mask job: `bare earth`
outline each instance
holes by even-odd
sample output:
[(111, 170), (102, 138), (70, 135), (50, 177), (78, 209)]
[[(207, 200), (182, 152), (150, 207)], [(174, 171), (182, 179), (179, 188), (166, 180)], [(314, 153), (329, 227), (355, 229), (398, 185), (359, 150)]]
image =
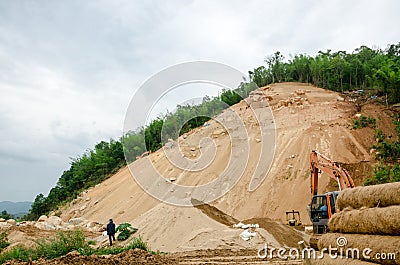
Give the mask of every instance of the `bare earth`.
[[(244, 172), (237, 184), (224, 196), (203, 207), (182, 207), (165, 204), (147, 194), (135, 181), (130, 172), (142, 175), (151, 174), (145, 163), (150, 161), (165, 179), (174, 178), (179, 185), (198, 186), (215, 180), (227, 167), (232, 149), (229, 135), (221, 132), (222, 126), (211, 120), (209, 126), (198, 128), (189, 133), (186, 139), (180, 137), (178, 149), (187, 157), (193, 159), (201, 158), (203, 152), (211, 142), (201, 142), (206, 136), (213, 140), (216, 152), (212, 162), (204, 169), (194, 172), (182, 170), (169, 161), (162, 149), (133, 163), (105, 181), (84, 193), (77, 199), (62, 210), (61, 218), (66, 221), (74, 217), (81, 217), (104, 224), (111, 217), (117, 223), (128, 222), (139, 229), (137, 233), (150, 245), (151, 249), (172, 253), (165, 256), (132, 251), (112, 257), (81, 257), (76, 255), (60, 258), (56, 264), (134, 264), (139, 260), (154, 264), (202, 264), (206, 263), (271, 264), (257, 257), (257, 251), (266, 243), (275, 247), (283, 246), (296, 247), (298, 241), (308, 239), (307, 235), (284, 225), (285, 212), (293, 209), (300, 211), (302, 223), (309, 223), (306, 207), (310, 200), (309, 173), (309, 155), (311, 150), (315, 149), (333, 159), (347, 165), (356, 183), (360, 184), (366, 177), (373, 161), (370, 149), (375, 140), (372, 129), (367, 128), (356, 130), (352, 129), (352, 122), (357, 111), (354, 103), (340, 98), (338, 93), (300, 83), (284, 83), (272, 85), (263, 92), (273, 99), (268, 102), (272, 110), (276, 132), (276, 147), (271, 168), (267, 168), (260, 174), (266, 178), (255, 191), (248, 191), (251, 179), (255, 172), (262, 147), (260, 130), (251, 110), (244, 101), (231, 108), (240, 116), (247, 130), (250, 153)], [(362, 113), (377, 118), (378, 127), (382, 127), (386, 134), (393, 132), (393, 125), (389, 113), (379, 106), (371, 103), (363, 106)], [(254, 229), (257, 236), (246, 242), (238, 236), (244, 230), (231, 226), (238, 221), (245, 223), (258, 223), (261, 227)], [(320, 183), (321, 191), (335, 188), (327, 177), (322, 177)], [(296, 104), (286, 106), (281, 101), (296, 97), (301, 97), (296, 99)], [(300, 264), (300, 261), (286, 261), (286, 264)], [(55, 264), (50, 262), (40, 261), (33, 264)], [(306, 93), (299, 95), (293, 93), (300, 89)], [(281, 263), (278, 259), (272, 263)]]

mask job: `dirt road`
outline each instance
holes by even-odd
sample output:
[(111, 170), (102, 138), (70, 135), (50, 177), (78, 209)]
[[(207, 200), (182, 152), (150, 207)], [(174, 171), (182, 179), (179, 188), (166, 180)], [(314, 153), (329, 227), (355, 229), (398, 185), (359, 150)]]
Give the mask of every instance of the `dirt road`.
[[(152, 254), (141, 250), (135, 249), (117, 255), (95, 256), (82, 256), (75, 252), (70, 253), (60, 258), (48, 261), (44, 260), (33, 261), (31, 265), (51, 265), (55, 264), (60, 265), (101, 265), (118, 264), (125, 265), (148, 264), (153, 265), (157, 264), (172, 265), (220, 264), (287, 264), (292, 265), (303, 264), (301, 260), (282, 260), (275, 258), (271, 260), (267, 259), (262, 259), (257, 256), (257, 250), (238, 250), (234, 251), (228, 250), (206, 250), (186, 252), (170, 254)], [(4, 264), (15, 265), (26, 265), (26, 262), (16, 261), (12, 261)]]

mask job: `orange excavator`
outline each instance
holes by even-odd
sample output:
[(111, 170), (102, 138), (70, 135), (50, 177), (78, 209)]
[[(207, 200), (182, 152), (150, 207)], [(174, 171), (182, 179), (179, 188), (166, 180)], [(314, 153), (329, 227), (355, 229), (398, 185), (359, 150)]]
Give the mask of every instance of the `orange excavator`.
[[(333, 161), (325, 156), (314, 150), (313, 150), (310, 155), (311, 186), (311, 194), (312, 198), (308, 210), (313, 227), (313, 234), (316, 235), (326, 233), (328, 229), (328, 222), (331, 217), (336, 211), (336, 201), (339, 194), (343, 189), (355, 187), (353, 180), (347, 170), (341, 167), (338, 163)], [(320, 173), (325, 173), (332, 178), (338, 183), (339, 191), (328, 192), (323, 194), (318, 194), (318, 182)], [(310, 245), (316, 244), (318, 237), (310, 238)]]

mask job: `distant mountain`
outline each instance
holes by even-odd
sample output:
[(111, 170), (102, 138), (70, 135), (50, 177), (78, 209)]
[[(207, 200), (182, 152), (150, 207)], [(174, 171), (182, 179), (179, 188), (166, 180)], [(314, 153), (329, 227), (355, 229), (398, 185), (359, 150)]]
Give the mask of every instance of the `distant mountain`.
[(32, 203), (32, 202), (27, 201), (21, 202), (1, 201), (0, 204), (0, 212), (5, 210), (10, 214), (18, 215), (28, 213), (31, 207)]

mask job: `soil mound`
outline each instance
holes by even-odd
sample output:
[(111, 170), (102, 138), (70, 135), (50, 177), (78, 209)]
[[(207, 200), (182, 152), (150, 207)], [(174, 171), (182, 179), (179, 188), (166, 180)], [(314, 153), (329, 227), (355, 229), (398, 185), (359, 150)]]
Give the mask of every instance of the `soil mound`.
[(229, 226), (231, 226), (238, 223), (238, 220), (229, 215), (228, 215), (217, 208), (208, 204), (206, 204), (194, 199), (192, 199), (192, 204), (193, 202), (194, 207), (200, 210), (206, 215), (212, 219), (222, 224)]
[(272, 220), (268, 218), (253, 218), (243, 221), (243, 223), (250, 223), (259, 224), (260, 228), (264, 229), (273, 235), (274, 237), (281, 245), (289, 247), (298, 247), (298, 242), (304, 240), (305, 235), (302, 233), (292, 228), (285, 225)]
[[(166, 265), (179, 264), (175, 258), (164, 255), (160, 255), (154, 254), (138, 249), (126, 251), (116, 255), (112, 255), (98, 256), (97, 255), (85, 256), (80, 255), (78, 252), (72, 252), (62, 257), (52, 260), (40, 260), (34, 261), (29, 264), (36, 265), (48, 265), (52, 264), (67, 265), (102, 265), (117, 264), (126, 265), (149, 264), (157, 264), (161, 265), (164, 264)], [(12, 261), (6, 264), (14, 265), (18, 265), (27, 264), (26, 262)]]
[(139, 228), (137, 233), (149, 244), (151, 249), (168, 252), (172, 252), (187, 251), (205, 249), (243, 249), (250, 248), (257, 249), (268, 241), (275, 247), (280, 246), (279, 242), (267, 231), (261, 228), (255, 229), (256, 234), (251, 240), (247, 241), (243, 240), (240, 236), (243, 230), (226, 225), (211, 218), (195, 207), (178, 207), (164, 204), (160, 204), (134, 220), (131, 225)]

